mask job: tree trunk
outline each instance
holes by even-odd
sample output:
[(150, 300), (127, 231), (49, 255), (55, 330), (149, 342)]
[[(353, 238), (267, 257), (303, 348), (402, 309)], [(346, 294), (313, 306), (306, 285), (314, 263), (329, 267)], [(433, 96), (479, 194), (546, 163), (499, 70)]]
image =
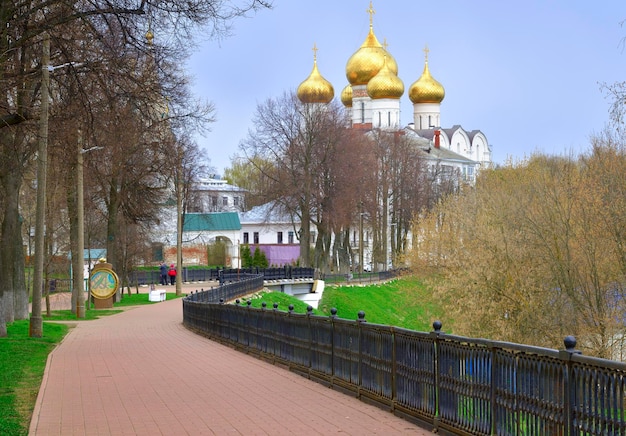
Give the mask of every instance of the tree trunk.
[(24, 258), (19, 209), (19, 192), (21, 181), (21, 176), (19, 172), (10, 172), (5, 175), (3, 182), (4, 213), (0, 241), (0, 273), (4, 279), (0, 291), (7, 295), (4, 301), (8, 304), (4, 307), (4, 321), (9, 323), (17, 319), (28, 319), (28, 295), (25, 284), (24, 273)]
[(302, 208), (302, 213), (301, 226), (299, 238), (300, 250), (300, 260), (301, 266), (306, 267), (310, 267), (310, 225), (310, 217), (309, 212), (306, 208)]

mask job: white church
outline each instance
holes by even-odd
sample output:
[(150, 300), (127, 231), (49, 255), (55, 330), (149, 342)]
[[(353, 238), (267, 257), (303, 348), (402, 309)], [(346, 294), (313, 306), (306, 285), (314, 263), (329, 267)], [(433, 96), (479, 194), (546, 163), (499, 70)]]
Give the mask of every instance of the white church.
[[(346, 76), (348, 83), (341, 92), (341, 100), (347, 111), (353, 128), (368, 131), (375, 129), (394, 131), (403, 131), (415, 138), (430, 166), (451, 166), (466, 182), (473, 183), (480, 168), (488, 168), (492, 161), (492, 151), (485, 134), (479, 130), (468, 131), (457, 125), (441, 127), (441, 104), (445, 96), (444, 87), (431, 76), (428, 61), (428, 48), (424, 48), (425, 60), (423, 74), (408, 88), (408, 96), (413, 105), (413, 121), (402, 128), (400, 110), (402, 97), (405, 91), (404, 83), (398, 76), (398, 65), (395, 59), (376, 37), (373, 26), (373, 9), (371, 1), (368, 11), (370, 23), (369, 32), (362, 44), (348, 60), (346, 66)], [(328, 104), (334, 97), (334, 87), (320, 73), (317, 66), (316, 50), (314, 46), (314, 63), (312, 72), (299, 86), (297, 90), (298, 98), (304, 103), (320, 105)]]

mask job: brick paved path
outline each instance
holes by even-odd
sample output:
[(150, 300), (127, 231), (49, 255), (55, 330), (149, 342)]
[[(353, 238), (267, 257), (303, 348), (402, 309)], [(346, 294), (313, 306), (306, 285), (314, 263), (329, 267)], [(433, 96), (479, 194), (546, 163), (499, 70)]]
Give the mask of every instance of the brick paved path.
[(218, 435), (227, 434), (250, 435), (302, 435), (339, 433), (353, 435), (433, 434), (387, 412), (280, 368), (190, 332), (182, 326), (182, 302), (178, 299), (152, 305), (134, 307), (122, 313), (97, 320), (79, 323), (50, 355), (31, 423), (29, 435)]

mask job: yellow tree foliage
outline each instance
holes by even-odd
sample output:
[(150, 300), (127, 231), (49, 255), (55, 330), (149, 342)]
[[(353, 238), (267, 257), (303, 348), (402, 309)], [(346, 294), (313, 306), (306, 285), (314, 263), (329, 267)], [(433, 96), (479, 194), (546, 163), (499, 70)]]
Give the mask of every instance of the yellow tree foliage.
[(429, 213), (414, 220), (413, 228), (414, 242), (409, 261), (419, 271), (437, 272), (435, 288), (450, 316), (443, 325), (453, 326), (454, 333), (562, 349), (564, 337), (571, 334), (577, 337), (579, 346), (585, 353), (607, 358), (622, 359), (625, 313), (624, 292), (626, 265), (626, 142), (606, 133), (593, 139), (592, 152), (579, 158), (534, 156), (522, 162), (510, 163), (502, 168), (482, 171), (475, 187), (445, 199)]

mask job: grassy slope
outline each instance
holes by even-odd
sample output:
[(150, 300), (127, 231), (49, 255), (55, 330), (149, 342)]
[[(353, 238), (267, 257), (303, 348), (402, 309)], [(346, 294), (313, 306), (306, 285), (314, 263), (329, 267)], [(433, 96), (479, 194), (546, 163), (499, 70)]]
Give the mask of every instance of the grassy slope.
[(331, 307), (337, 308), (337, 317), (348, 319), (357, 319), (358, 311), (364, 311), (368, 322), (379, 324), (392, 325), (419, 331), (432, 331), (432, 321), (442, 316), (441, 310), (433, 302), (429, 290), (419, 279), (412, 277), (403, 278), (379, 285), (327, 287), (320, 303), (320, 310), (329, 315)]
[[(434, 303), (429, 290), (419, 279), (412, 277), (405, 277), (385, 284), (377, 284), (341, 286), (326, 286), (319, 308), (313, 312), (318, 315), (330, 315), (331, 308), (338, 308), (337, 316), (346, 319), (357, 319), (357, 315), (360, 310), (365, 312), (367, 321), (372, 323), (396, 326), (419, 331), (431, 331), (433, 321), (440, 318), (442, 314), (441, 309)], [(293, 297), (277, 292), (265, 292), (249, 297), (252, 307), (261, 307), (262, 302), (266, 302), (267, 308), (271, 309), (274, 302), (279, 304), (278, 309), (285, 312), (290, 304), (293, 304), (295, 313), (306, 313), (306, 304)], [(242, 300), (242, 304), (246, 305), (246, 300)]]

